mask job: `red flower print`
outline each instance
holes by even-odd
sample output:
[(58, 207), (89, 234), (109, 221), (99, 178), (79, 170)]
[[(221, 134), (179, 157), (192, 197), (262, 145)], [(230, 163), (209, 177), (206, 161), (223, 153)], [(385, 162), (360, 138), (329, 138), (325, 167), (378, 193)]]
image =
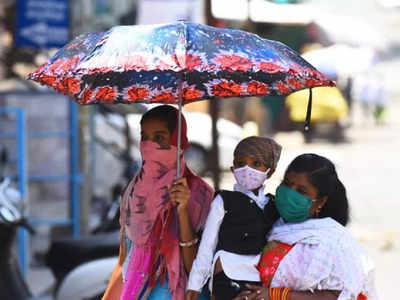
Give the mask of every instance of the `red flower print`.
[(107, 87), (107, 86), (99, 89), (96, 93), (95, 98), (100, 101), (110, 101), (115, 99), (117, 95), (117, 92), (111, 87)]
[(149, 91), (145, 88), (141, 88), (133, 87), (129, 89), (128, 88), (127, 95), (128, 101), (135, 101), (142, 100), (148, 97), (149, 95)]
[(303, 74), (305, 71), (301, 66), (297, 64), (292, 64), (294, 65), (291, 65), (289, 70), (288, 73), (292, 75), (296, 75)]
[(72, 95), (78, 93), (80, 90), (80, 82), (78, 79), (70, 77), (63, 79), (62, 83), (64, 86), (67, 93)]
[(213, 94), (220, 97), (240, 96), (242, 91), (241, 92), (241, 87), (239, 84), (232, 82), (222, 82), (218, 84), (215, 84), (213, 87)]
[(235, 55), (221, 55), (221, 56), (214, 58), (213, 61), (218, 65), (219, 65), (222, 70), (226, 70), (231, 72), (234, 71), (240, 71), (245, 72), (250, 70), (252, 66), (252, 64), (250, 60), (244, 57), (239, 56)]
[(92, 99), (93, 93), (93, 91), (87, 88), (88, 89), (85, 89), (82, 93), (80, 97), (81, 99), (81, 104), (85, 104), (89, 103)]
[(163, 92), (159, 94), (154, 96), (151, 100), (152, 102), (161, 103), (174, 103), (175, 98), (174, 97), (171, 93)]
[(64, 72), (68, 71), (69, 70), (74, 66), (75, 66), (79, 59), (78, 55), (73, 57), (67, 60), (62, 64), (60, 65), (60, 69)]
[(261, 62), (258, 67), (259, 67), (260, 71), (267, 73), (271, 73), (284, 72), (284, 68), (278, 65), (271, 62)]
[(39, 78), (40, 82), (48, 86), (54, 86), (57, 80), (56, 77), (52, 76), (44, 75), (40, 75)]
[(249, 83), (247, 87), (247, 92), (251, 95), (263, 95), (267, 94), (268, 90), (268, 86), (261, 82), (253, 81)]
[(44, 69), (47, 65), (47, 63), (44, 63), (35, 70), (29, 74), (28, 73), (28, 78), (38, 78), (38, 76), (41, 76)]
[(54, 74), (54, 73), (65, 61), (65, 59), (59, 59), (55, 61), (49, 66), (48, 73), (53, 74)]
[(184, 100), (193, 100), (198, 99), (202, 97), (202, 92), (199, 90), (190, 88), (186, 88), (184, 89), (183, 90), (183, 94), (182, 96)]
[(64, 73), (71, 69), (74, 65), (75, 66), (79, 59), (79, 57), (78, 56), (74, 56), (73, 58), (67, 59), (64, 58), (56, 60), (55, 62), (51, 64), (48, 70), (48, 71), (50, 74), (59, 73)]
[(202, 61), (200, 57), (196, 55), (188, 54), (186, 56), (186, 69), (188, 70), (192, 70), (201, 65), (202, 63)]
[(290, 93), (291, 91), (288, 86), (281, 81), (278, 81), (276, 84), (276, 86), (281, 93), (281, 94), (286, 95)]
[(329, 82), (329, 80), (327, 76), (321, 72), (317, 71), (319, 70), (314, 70), (310, 69), (309, 71), (312, 76), (313, 77), (322, 82), (323, 81)]
[(300, 89), (304, 88), (303, 87), (302, 83), (298, 80), (294, 78), (290, 78), (287, 80), (291, 88), (296, 90)]
[(64, 85), (62, 81), (61, 82), (57, 82), (56, 86), (53, 88), (59, 92), (66, 94), (67, 94), (66, 86)]
[(321, 84), (328, 86), (334, 87), (336, 86), (336, 82), (334, 81), (329, 80), (325, 80), (321, 82), (323, 83)]
[(313, 79), (308, 79), (306, 82), (306, 86), (309, 87), (315, 87), (319, 85), (320, 85), (320, 81)]
[(89, 70), (87, 69), (83, 69), (81, 68), (76, 71), (83, 74), (90, 74), (107, 73), (112, 71), (113, 70), (109, 67), (103, 67), (99, 68), (94, 68)]

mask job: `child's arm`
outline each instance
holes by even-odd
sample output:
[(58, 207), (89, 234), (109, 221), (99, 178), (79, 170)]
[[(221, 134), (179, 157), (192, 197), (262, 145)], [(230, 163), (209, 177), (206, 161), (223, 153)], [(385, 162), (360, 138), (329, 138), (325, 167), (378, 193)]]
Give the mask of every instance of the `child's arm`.
[(218, 240), (219, 229), (224, 217), (225, 211), (222, 197), (219, 195), (212, 201), (209, 214), (206, 221), (201, 241), (196, 258), (193, 263), (188, 282), (187, 289), (192, 291), (199, 292), (206, 283), (209, 277), (212, 276), (212, 267), (213, 259)]

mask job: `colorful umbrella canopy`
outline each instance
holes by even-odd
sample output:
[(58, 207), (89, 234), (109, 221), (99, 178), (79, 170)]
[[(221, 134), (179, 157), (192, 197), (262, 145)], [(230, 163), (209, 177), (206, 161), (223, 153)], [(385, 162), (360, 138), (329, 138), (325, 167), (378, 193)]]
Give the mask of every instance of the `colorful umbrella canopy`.
[(215, 98), (273, 95), (284, 96), (300, 89), (335, 85), (327, 77), (318, 71), (293, 50), (280, 42), (263, 39), (254, 34), (239, 30), (216, 28), (199, 24), (180, 21), (175, 23), (159, 25), (116, 26), (105, 32), (84, 34), (76, 38), (61, 49), (43, 65), (29, 75), (28, 78), (53, 88), (70, 96), (80, 104), (112, 103), (179, 103), (181, 99), (183, 104), (204, 99)]
[[(116, 26), (105, 32), (84, 34), (76, 38), (61, 49), (43, 65), (29, 75), (28, 78), (53, 88), (70, 96), (80, 104), (113, 103), (154, 103), (179, 104), (180, 112), (183, 104), (205, 99), (218, 98), (275, 95), (284, 96), (300, 89), (335, 85), (328, 78), (303, 59), (299, 54), (280, 42), (263, 39), (254, 34), (239, 30), (217, 28), (189, 22), (180, 21), (175, 23), (156, 25)], [(180, 171), (180, 149), (181, 113), (179, 112), (178, 125), (177, 177)], [(310, 101), (307, 109), (306, 128), (308, 128), (311, 112), (311, 88)]]

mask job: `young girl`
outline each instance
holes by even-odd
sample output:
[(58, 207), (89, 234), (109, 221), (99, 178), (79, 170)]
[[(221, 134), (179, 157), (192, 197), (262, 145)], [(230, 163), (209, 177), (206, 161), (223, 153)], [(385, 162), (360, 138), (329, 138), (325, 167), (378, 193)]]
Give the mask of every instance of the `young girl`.
[(232, 299), (243, 289), (245, 283), (260, 283), (260, 278), (256, 266), (259, 260), (262, 249), (266, 240), (266, 236), (273, 224), (278, 218), (278, 214), (272, 200), (272, 195), (264, 195), (264, 181), (274, 173), (281, 153), (281, 146), (269, 138), (253, 136), (245, 139), (239, 143), (234, 151), (234, 158), (232, 171), (237, 181), (234, 187), (234, 191), (221, 191), (215, 198), (211, 205), (211, 209), (207, 219), (200, 246), (189, 277), (186, 299), (197, 299), (198, 294), (209, 278), (211, 278), (209, 288), (216, 300)]
[(259, 264), (260, 274), (264, 287), (249, 285), (250, 292), (244, 292), (235, 299), (294, 300), (377, 300), (374, 282), (374, 264), (362, 248), (345, 227), (349, 217), (349, 206), (346, 194), (346, 189), (338, 177), (335, 167), (331, 161), (324, 157), (314, 154), (303, 154), (294, 159), (286, 170), (283, 181), (276, 191), (275, 204), (282, 218), (275, 223), (268, 238), (268, 242)]
[[(203, 228), (210, 206), (213, 195), (212, 188), (188, 169), (185, 164), (183, 154), (181, 158), (181, 170), (180, 179), (176, 180), (177, 140), (177, 116), (178, 112), (173, 106), (164, 105), (153, 108), (143, 115), (141, 122), (141, 137), (140, 149), (142, 157), (142, 166), (140, 171), (132, 180), (124, 192), (121, 203), (121, 227), (122, 237), (119, 263), (115, 269), (108, 288), (103, 298), (107, 300), (123, 300), (164, 299), (183, 300), (185, 291), (187, 278), (197, 251), (198, 232)], [(189, 143), (186, 136), (186, 122), (182, 117), (182, 149), (189, 148)]]

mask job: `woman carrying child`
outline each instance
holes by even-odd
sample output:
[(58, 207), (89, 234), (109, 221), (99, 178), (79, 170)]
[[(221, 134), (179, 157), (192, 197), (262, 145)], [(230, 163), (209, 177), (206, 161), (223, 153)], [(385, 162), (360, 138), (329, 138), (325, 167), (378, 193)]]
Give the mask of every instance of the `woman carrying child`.
[(283, 181), (276, 191), (275, 203), (281, 217), (274, 225), (258, 267), (264, 287), (253, 285), (246, 286), (251, 290), (241, 293), (235, 300), (377, 300), (374, 281), (374, 264), (359, 244), (345, 227), (349, 218), (349, 206), (345, 187), (339, 179), (335, 167), (331, 161), (324, 157), (314, 154), (303, 154), (294, 159), (286, 170)]

